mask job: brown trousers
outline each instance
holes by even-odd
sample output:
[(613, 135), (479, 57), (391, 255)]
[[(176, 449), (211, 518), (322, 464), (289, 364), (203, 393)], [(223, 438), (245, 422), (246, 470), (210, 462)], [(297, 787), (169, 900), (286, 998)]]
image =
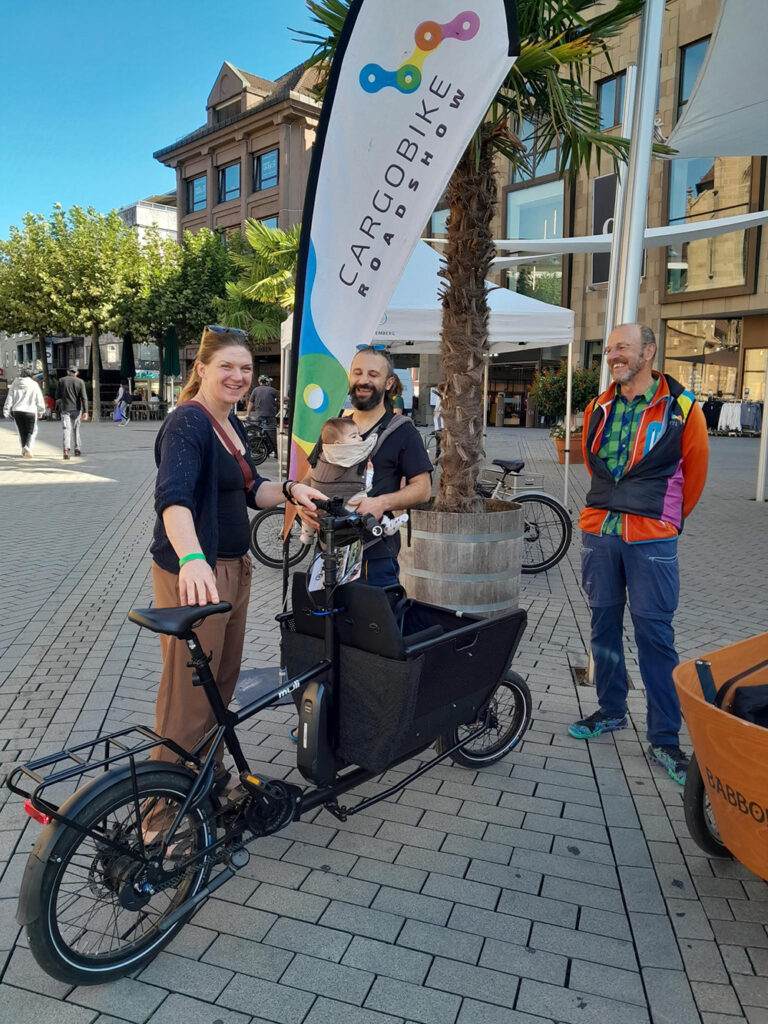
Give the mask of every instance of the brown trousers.
[[(213, 655), (210, 666), (225, 706), (231, 702), (240, 671), (251, 583), (252, 565), (247, 555), (240, 558), (218, 560), (214, 571), (220, 600), (232, 604), (232, 612), (209, 616), (195, 630), (204, 651)], [(172, 739), (185, 749), (191, 750), (215, 724), (214, 715), (202, 687), (193, 685), (193, 670), (186, 666), (190, 656), (186, 643), (176, 638), (160, 634), (163, 667), (156, 705), (155, 731), (160, 735)], [(177, 575), (167, 572), (154, 563), (152, 568), (155, 602), (157, 607), (180, 606)], [(177, 756), (165, 746), (152, 749), (152, 759), (177, 761)]]

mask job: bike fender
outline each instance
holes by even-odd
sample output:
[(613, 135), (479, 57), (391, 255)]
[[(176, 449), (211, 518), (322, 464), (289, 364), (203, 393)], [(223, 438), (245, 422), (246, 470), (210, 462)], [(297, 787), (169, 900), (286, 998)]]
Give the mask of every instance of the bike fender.
[[(41, 891), (43, 875), (51, 859), (53, 847), (61, 835), (61, 831), (67, 827), (64, 823), (55, 820), (44, 828), (27, 860), (20, 890), (16, 916), (17, 923), (22, 926), (31, 924), (41, 915)], [(60, 814), (72, 817), (110, 786), (130, 776), (131, 769), (129, 764), (104, 772), (71, 795), (58, 810)], [(137, 775), (157, 770), (159, 762), (141, 762), (135, 766)], [(174, 764), (174, 769), (194, 779), (195, 774), (182, 766)]]

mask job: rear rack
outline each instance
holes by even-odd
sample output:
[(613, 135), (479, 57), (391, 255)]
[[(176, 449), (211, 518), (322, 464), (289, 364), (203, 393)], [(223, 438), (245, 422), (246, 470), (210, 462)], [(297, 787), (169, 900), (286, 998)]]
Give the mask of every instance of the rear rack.
[[(17, 767), (10, 772), (6, 780), (6, 787), (17, 795), (29, 799), (36, 810), (58, 819), (59, 804), (43, 798), (41, 794), (50, 787), (101, 769), (106, 772), (116, 761), (129, 759), (133, 768), (137, 756), (144, 754), (158, 746), (166, 746), (187, 762), (193, 762), (197, 768), (201, 763), (197, 757), (184, 750), (171, 740), (160, 736), (148, 728), (141, 726), (134, 726), (103, 735)], [(97, 750), (103, 743), (103, 751)], [(46, 773), (45, 769), (55, 769)]]

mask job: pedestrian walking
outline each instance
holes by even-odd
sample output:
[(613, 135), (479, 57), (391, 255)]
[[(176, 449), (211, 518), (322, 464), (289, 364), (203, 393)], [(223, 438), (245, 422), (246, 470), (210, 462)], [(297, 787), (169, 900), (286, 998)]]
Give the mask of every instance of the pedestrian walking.
[[(231, 409), (248, 392), (252, 379), (252, 357), (246, 332), (216, 325), (205, 327), (201, 344), (175, 413), (164, 421), (155, 442), (155, 458), (158, 469), (155, 493), (156, 522), (151, 547), (155, 603), (159, 608), (229, 601), (232, 611), (208, 617), (196, 629), (204, 649), (211, 654), (211, 668), (226, 706), (231, 701), (240, 668), (251, 582), (250, 535), (247, 508), (270, 508), (288, 500), (315, 509), (312, 500), (326, 495), (295, 481), (273, 482), (259, 477), (253, 465), (244, 428)], [(161, 645), (163, 666), (156, 708), (156, 731), (191, 750), (213, 724), (213, 713), (201, 687), (194, 687), (186, 642), (162, 634)], [(176, 760), (168, 749), (155, 747), (151, 755), (156, 760)], [(227, 774), (219, 764), (218, 776), (221, 788), (226, 786)], [(153, 817), (153, 832), (164, 826)]]
[(3, 415), (8, 419), (13, 418), (18, 432), (22, 457), (31, 459), (37, 432), (37, 422), (45, 413), (45, 403), (41, 389), (29, 371), (22, 370), (20, 374), (12, 383), (4, 404)]
[(73, 365), (68, 368), (67, 375), (59, 380), (56, 396), (56, 400), (60, 413), (63, 429), (63, 458), (69, 461), (72, 442), (74, 437), (74, 456), (81, 456), (81, 444), (80, 423), (88, 420), (88, 398), (84, 383), (78, 376), (78, 368)]
[(679, 599), (678, 536), (703, 491), (708, 463), (707, 424), (694, 396), (672, 377), (651, 370), (657, 347), (652, 329), (638, 324), (618, 326), (607, 339), (606, 357), (613, 381), (609, 389), (590, 403), (585, 412), (582, 443), (585, 461), (592, 480), (580, 521), (582, 531), (582, 583), (591, 611), (591, 645), (599, 710), (569, 726), (570, 735), (587, 740), (627, 726), (627, 679), (623, 648), (623, 622), (625, 603), (628, 597), (647, 705), (647, 735), (650, 757), (662, 765), (676, 782), (684, 784), (689, 758), (679, 747), (681, 712), (671, 673), (677, 663), (672, 622)]
[(129, 392), (127, 380), (122, 380), (116, 397), (114, 403), (118, 415), (114, 417), (114, 422), (125, 424), (129, 423), (128, 412), (129, 402), (133, 399)]
[(271, 450), (270, 454), (278, 458), (276, 441), (277, 431), (277, 415), (279, 410), (280, 398), (278, 391), (271, 385), (271, 378), (262, 374), (258, 379), (258, 386), (254, 388), (249, 397), (246, 410), (246, 415), (249, 420), (259, 423), (269, 439)]

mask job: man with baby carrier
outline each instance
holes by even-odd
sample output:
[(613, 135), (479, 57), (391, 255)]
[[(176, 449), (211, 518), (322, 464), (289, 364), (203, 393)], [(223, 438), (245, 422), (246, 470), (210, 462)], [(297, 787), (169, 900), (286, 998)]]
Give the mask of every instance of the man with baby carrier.
[[(338, 469), (356, 466), (360, 484), (351, 486), (353, 493), (337, 493), (361, 514), (370, 514), (380, 521), (397, 510), (404, 510), (429, 499), (431, 492), (431, 463), (417, 430), (409, 418), (395, 415), (387, 398), (394, 385), (395, 375), (391, 360), (384, 347), (360, 346), (350, 368), (350, 397), (353, 408), (351, 418), (359, 433), (359, 440), (341, 436), (334, 422), (331, 458), (322, 459), (323, 441), (319, 441), (309, 458), (312, 479), (326, 478), (325, 493), (335, 496), (333, 481), (349, 476)], [(361, 580), (375, 586), (397, 584), (399, 577), (398, 555), (400, 548), (399, 530), (368, 545), (364, 550)], [(304, 524), (317, 529), (317, 514), (301, 507), (299, 514)], [(342, 464), (332, 461), (342, 456)]]
[(638, 652), (639, 667), (646, 693), (648, 754), (680, 784), (684, 784), (689, 759), (679, 746), (681, 712), (671, 673), (677, 663), (672, 622), (679, 595), (677, 540), (704, 487), (708, 461), (708, 439), (704, 416), (693, 395), (669, 375), (651, 372), (657, 347), (652, 329), (638, 324), (623, 324), (610, 333), (606, 347), (606, 358), (613, 382), (607, 391), (591, 402), (585, 411), (582, 444), (591, 484), (580, 520), (582, 532), (582, 583), (591, 611), (591, 645), (599, 709), (568, 727), (573, 737), (590, 740), (604, 732), (627, 728), (627, 678), (623, 650), (623, 615), (628, 596)]

